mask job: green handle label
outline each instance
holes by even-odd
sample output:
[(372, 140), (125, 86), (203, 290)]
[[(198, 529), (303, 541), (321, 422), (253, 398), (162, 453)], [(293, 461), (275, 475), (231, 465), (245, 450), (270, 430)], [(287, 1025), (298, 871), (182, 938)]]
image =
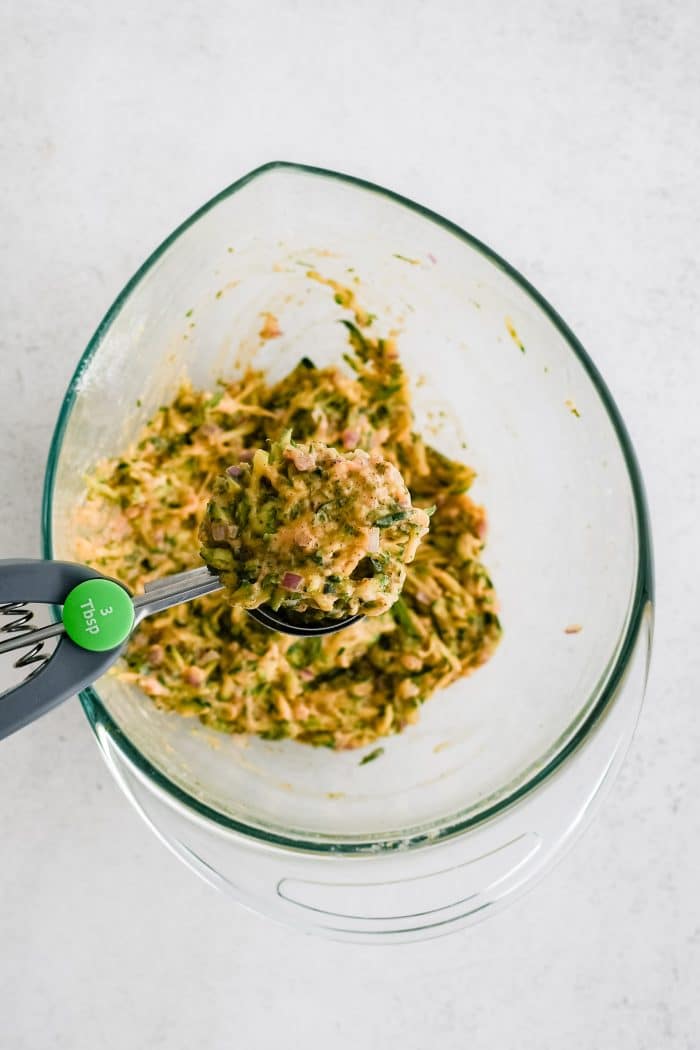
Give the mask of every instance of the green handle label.
[(133, 626), (135, 614), (132, 599), (124, 588), (115, 582), (105, 579), (93, 579), (81, 583), (68, 593), (63, 606), (62, 618), (66, 631), (71, 640), (85, 650), (98, 652), (107, 651), (121, 645), (129, 636)]

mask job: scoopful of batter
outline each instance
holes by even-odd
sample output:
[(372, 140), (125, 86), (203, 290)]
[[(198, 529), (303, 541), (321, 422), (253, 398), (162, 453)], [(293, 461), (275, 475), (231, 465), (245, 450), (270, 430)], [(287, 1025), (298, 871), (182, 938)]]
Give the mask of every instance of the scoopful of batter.
[(406, 578), (406, 567), (414, 558), (420, 542), (429, 529), (429, 512), (412, 505), (410, 493), (397, 467), (376, 451), (338, 451), (321, 442), (295, 443), (289, 430), (267, 449), (249, 450), (214, 483), (213, 494), (200, 530), (201, 554), (208, 566), (222, 576), (230, 603), (251, 609), (263, 604), (306, 621), (383, 614), (398, 600)]

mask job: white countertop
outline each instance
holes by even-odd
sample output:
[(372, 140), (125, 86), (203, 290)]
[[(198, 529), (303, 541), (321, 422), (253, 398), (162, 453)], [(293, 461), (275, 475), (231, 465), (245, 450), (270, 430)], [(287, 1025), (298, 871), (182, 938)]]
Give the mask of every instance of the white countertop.
[(700, 1046), (700, 677), (698, 547), (700, 540), (700, 269), (699, 9), (694, 0), (566, 3), (469, 0), (338, 5), (315, 0), (244, 3), (27, 1), (4, 6), (0, 19), (0, 64), (3, 69), (0, 218), (1, 362), (0, 555), (38, 554), (41, 483), (53, 422), (75, 362), (104, 311), (146, 254), (190, 211), (232, 180), (268, 159), (292, 159), (361, 174), (440, 210), (491, 244), (526, 274), (565, 316), (601, 368), (629, 424), (645, 472), (655, 529), (658, 594), (656, 645), (647, 702), (626, 766), (598, 821), (548, 878), (504, 913), (459, 935), (419, 945), (380, 950), (304, 938), (230, 904), (176, 862), (132, 812), (103, 765), (76, 699), (0, 746), (0, 1042), (1, 1050), (261, 1047), (407, 1050), (479, 1048), (656, 1050)]

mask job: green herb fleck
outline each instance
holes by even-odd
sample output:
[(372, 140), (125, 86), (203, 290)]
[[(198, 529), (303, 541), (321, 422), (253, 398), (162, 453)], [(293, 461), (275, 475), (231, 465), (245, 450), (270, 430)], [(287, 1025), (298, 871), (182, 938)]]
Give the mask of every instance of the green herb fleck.
[(222, 390), (216, 393), (209, 399), (205, 403), (205, 408), (213, 408), (217, 406), (221, 401), (224, 395), (224, 391)]
[(375, 398), (378, 400), (386, 400), (402, 389), (402, 382), (398, 382), (392, 384), (384, 385), (377, 387), (375, 391)]
[(367, 356), (369, 355), (370, 347), (365, 337), (356, 325), (352, 322), (346, 319), (341, 319), (341, 323), (347, 328), (350, 333), (350, 341), (354, 348), (361, 356), (363, 360), (367, 360)]
[(414, 637), (419, 637), (408, 609), (403, 599), (399, 598), (390, 609), (391, 613), (396, 623), (408, 634)]
[(286, 653), (286, 657), (291, 666), (297, 669), (301, 669), (307, 667), (318, 659), (321, 653), (322, 647), (322, 639), (319, 637), (312, 637), (295, 643), (288, 648)]
[(383, 747), (378, 747), (373, 750), (362, 758), (359, 763), (360, 767), (371, 762), (380, 757), (384, 754), (385, 750)]
[(395, 524), (403, 520), (408, 516), (408, 511), (402, 510), (384, 516), (375, 520), (374, 524), (380, 528), (385, 528)]

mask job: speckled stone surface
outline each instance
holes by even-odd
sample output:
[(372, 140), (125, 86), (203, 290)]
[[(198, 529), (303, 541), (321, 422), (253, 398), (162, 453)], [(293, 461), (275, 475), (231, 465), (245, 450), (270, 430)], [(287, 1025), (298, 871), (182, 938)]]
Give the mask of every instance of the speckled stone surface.
[(699, 588), (700, 202), (700, 9), (694, 1), (591, 0), (587, 3), (434, 2), (326, 4), (318, 0), (248, 3), (9, 1), (0, 10), (1, 117), (0, 156), (0, 388), (0, 552), (4, 557), (38, 553), (41, 480), (54, 419), (76, 359), (109, 303), (152, 247), (198, 204), (250, 168), (272, 158), (294, 159), (361, 174), (424, 202), (473, 231), (512, 261), (551, 299), (593, 354), (629, 423), (646, 477), (655, 530), (658, 588), (656, 648), (646, 706), (626, 766), (599, 819), (548, 878), (506, 912), (460, 935), (420, 945), (378, 951), (305, 938), (231, 906), (174, 860), (130, 809), (102, 764), (76, 700), (0, 747), (0, 1044), (2, 1050), (261, 1047), (408, 1050), (478, 1048), (655, 1050), (700, 1047), (700, 647), (697, 643)]

